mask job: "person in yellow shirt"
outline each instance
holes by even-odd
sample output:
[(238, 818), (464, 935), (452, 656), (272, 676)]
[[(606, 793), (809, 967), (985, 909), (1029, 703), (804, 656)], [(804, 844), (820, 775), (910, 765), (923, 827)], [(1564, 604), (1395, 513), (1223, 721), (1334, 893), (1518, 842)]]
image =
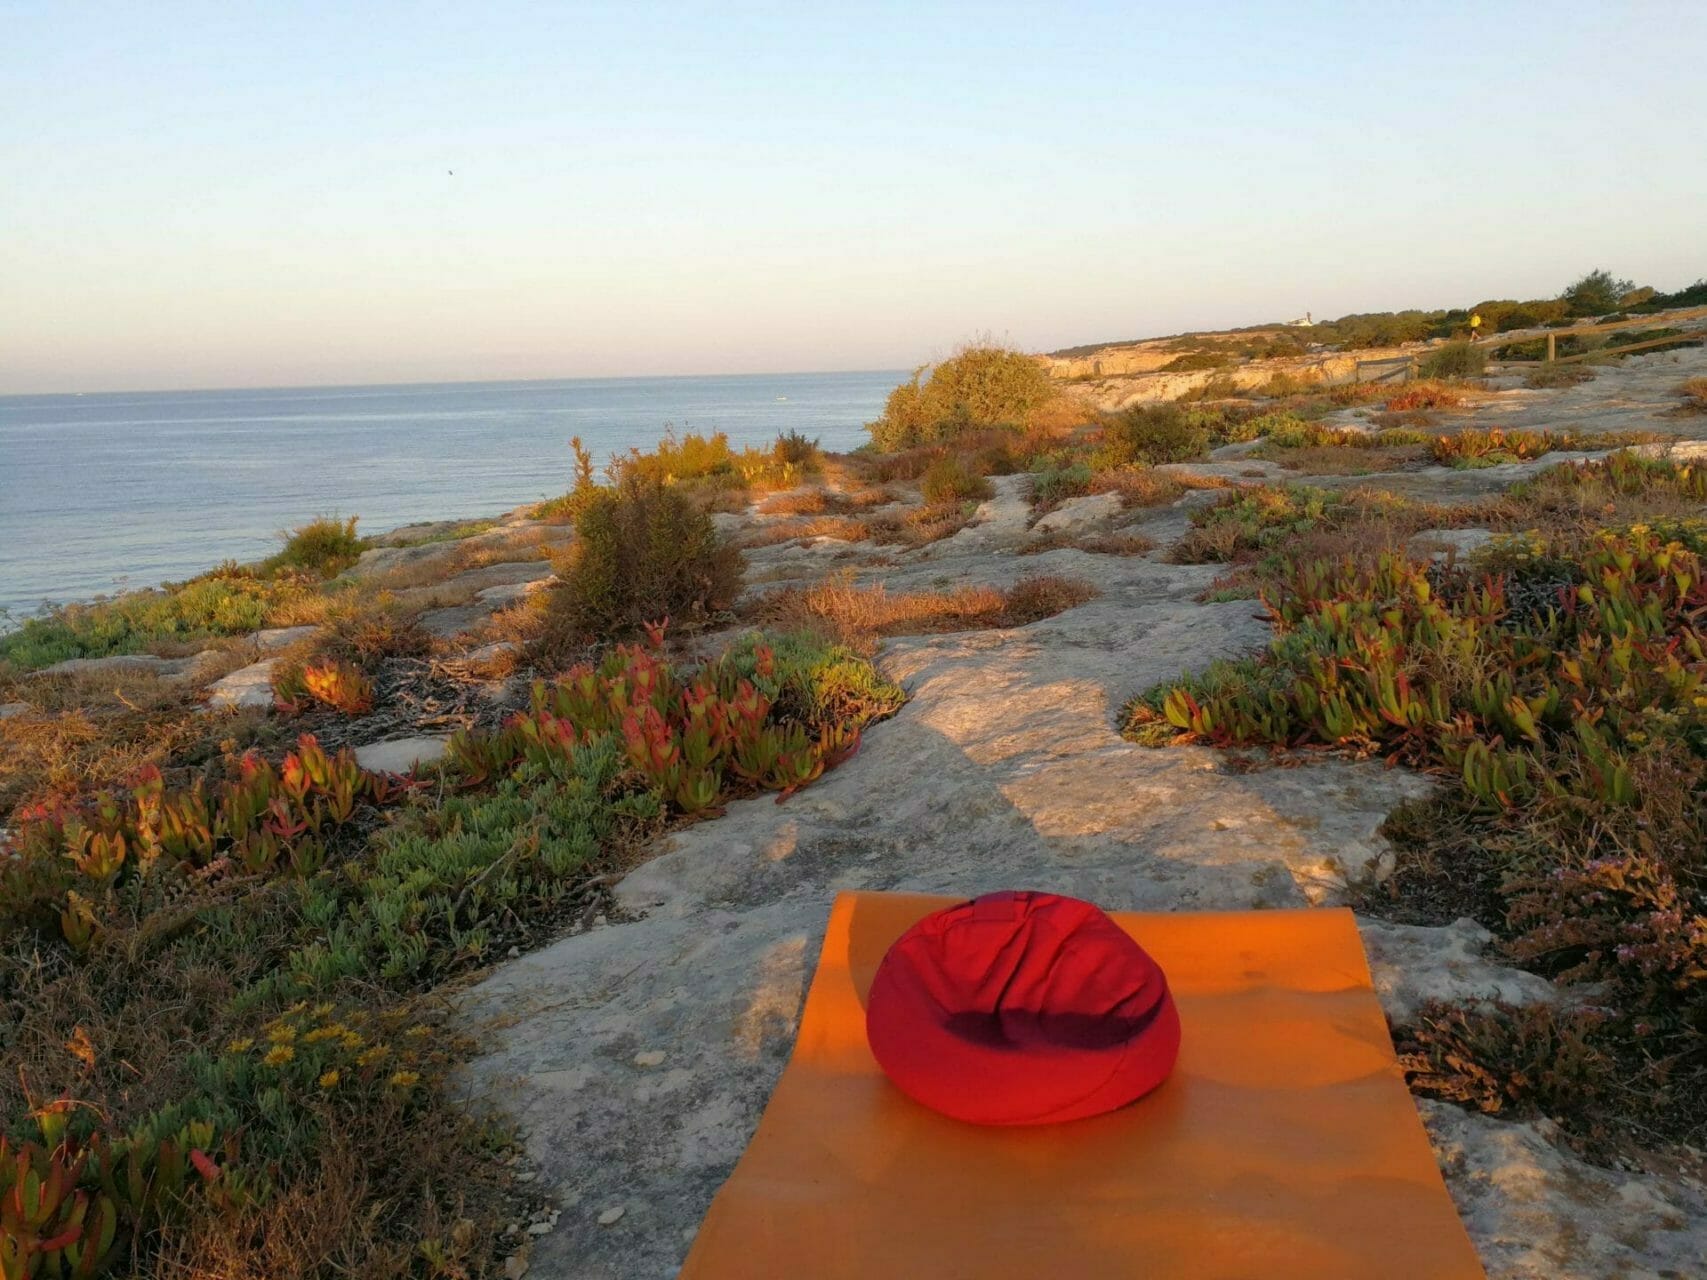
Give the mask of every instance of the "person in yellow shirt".
[(1482, 325), (1482, 318), (1479, 313), (1473, 313), (1469, 319), (1470, 339), (1473, 343), (1479, 336), (1480, 329)]

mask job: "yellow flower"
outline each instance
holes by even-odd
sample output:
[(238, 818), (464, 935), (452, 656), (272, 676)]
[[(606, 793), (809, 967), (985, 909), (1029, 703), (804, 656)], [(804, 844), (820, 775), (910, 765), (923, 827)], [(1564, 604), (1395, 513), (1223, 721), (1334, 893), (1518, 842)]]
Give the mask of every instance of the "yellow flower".
[(405, 1034), (410, 1037), (419, 1039), (432, 1035), (432, 1027), (422, 1024), (409, 1027)]
[(308, 1002), (306, 1000), (298, 1002), (285, 1011), (287, 1015), (299, 1015), (308, 1009)]
[(277, 1067), (289, 1062), (294, 1058), (295, 1052), (294, 1048), (287, 1044), (277, 1044), (262, 1058), (266, 1066)]
[(353, 1031), (345, 1031), (341, 1038), (341, 1042), (344, 1048), (351, 1050), (359, 1048), (363, 1042), (361, 1036)]
[(253, 1047), (254, 1040), (250, 1037), (231, 1040), (226, 1047), (226, 1053), (238, 1054), (246, 1052)]
[(287, 1044), (295, 1040), (297, 1033), (296, 1027), (288, 1024), (276, 1023), (266, 1028), (266, 1037), (275, 1044)]
[(318, 1084), (323, 1089), (331, 1089), (339, 1083), (340, 1073), (336, 1068), (325, 1072), (319, 1077)]
[(358, 1056), (357, 1061), (358, 1065), (364, 1067), (372, 1066), (383, 1060), (389, 1051), (382, 1045), (377, 1045), (368, 1049)]
[(420, 1079), (418, 1073), (411, 1071), (398, 1071), (391, 1076), (390, 1081), (391, 1085), (402, 1088), (413, 1087)]
[(314, 1007), (311, 1016), (316, 1019), (323, 1019), (331, 1015), (334, 1009), (333, 1003), (329, 1002), (324, 1002)]
[(310, 1031), (303, 1038), (304, 1043), (316, 1043), (341, 1037), (347, 1031), (341, 1024), (333, 1023)]

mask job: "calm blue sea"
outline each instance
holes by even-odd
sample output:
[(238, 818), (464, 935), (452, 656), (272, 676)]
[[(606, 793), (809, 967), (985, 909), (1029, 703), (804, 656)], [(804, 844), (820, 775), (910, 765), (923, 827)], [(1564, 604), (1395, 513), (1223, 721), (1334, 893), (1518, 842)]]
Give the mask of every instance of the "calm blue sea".
[(579, 434), (600, 459), (633, 446), (649, 447), (672, 425), (678, 432), (724, 430), (736, 445), (769, 443), (780, 431), (798, 430), (836, 451), (855, 447), (902, 373), (889, 372), (537, 381), (496, 383), (0, 397), (0, 605), (16, 622), (49, 601), (65, 602), (191, 576), (229, 558), (248, 561), (276, 550), (279, 533), (319, 514), (358, 515), (363, 530), (377, 532), (411, 521), (490, 515), (565, 491), (571, 478), (570, 438)]

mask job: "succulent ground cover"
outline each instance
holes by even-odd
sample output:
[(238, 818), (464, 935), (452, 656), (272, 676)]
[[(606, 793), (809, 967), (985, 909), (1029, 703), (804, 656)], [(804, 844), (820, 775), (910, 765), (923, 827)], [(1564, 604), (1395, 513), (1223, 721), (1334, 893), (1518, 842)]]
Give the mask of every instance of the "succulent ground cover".
[[(1707, 503), (1707, 475), (1689, 466), (1616, 455), (1601, 463), (1554, 469), (1511, 498), (1515, 512), (1563, 516), (1570, 494), (1586, 490), (1600, 521), (1506, 539), (1463, 564), (1444, 565), (1379, 547), (1316, 560), (1279, 547), (1259, 590), (1275, 634), (1266, 653), (1211, 666), (1142, 695), (1127, 708), (1127, 735), (1152, 746), (1178, 742), (1375, 754), (1431, 772), (1442, 783), (1436, 796), (1395, 814), (1389, 825), (1400, 856), (1394, 875), (1366, 906), (1437, 924), (1470, 913), (1497, 931), (1511, 960), (1557, 979), (1570, 993), (1557, 1007), (1430, 1007), (1401, 1032), (1416, 1088), (1488, 1109), (1545, 1111), (1596, 1145), (1648, 1134), (1699, 1142), (1707, 1121), (1707, 847), (1707, 579), (1701, 521), (1617, 522), (1617, 499)], [(1265, 496), (1249, 514), (1247, 494), (1220, 516), (1245, 528), (1295, 530), (1297, 519), (1338, 519), (1332, 499)]]
[[(336, 1248), (358, 1274), (458, 1275), (489, 1253), (499, 1198), (486, 1149), (500, 1137), (446, 1101), (442, 1080), (460, 1052), (429, 994), (435, 984), (548, 932), (585, 905), (597, 879), (664, 825), (714, 816), (730, 797), (766, 788), (784, 797), (854, 753), (864, 726), (896, 709), (903, 695), (852, 653), (812, 637), (753, 635), (704, 665), (682, 664), (655, 647), (623, 646), (534, 688), (528, 708), (496, 730), (458, 733), (444, 768), (413, 781), (363, 772), (348, 749), (330, 754), (306, 734), (278, 763), (257, 751), (227, 756), (183, 787), (146, 768), (128, 787), (105, 789), (17, 813), (0, 865), (0, 1042), (19, 1073), (0, 1085), (6, 1188), (0, 1243), (8, 1275), (149, 1274), (210, 1265), (195, 1242), (255, 1267), (265, 1255), (309, 1269), (326, 1263), (288, 1218), (304, 1196), (355, 1196), (363, 1215)], [(405, 1146), (426, 1158), (395, 1159)]]

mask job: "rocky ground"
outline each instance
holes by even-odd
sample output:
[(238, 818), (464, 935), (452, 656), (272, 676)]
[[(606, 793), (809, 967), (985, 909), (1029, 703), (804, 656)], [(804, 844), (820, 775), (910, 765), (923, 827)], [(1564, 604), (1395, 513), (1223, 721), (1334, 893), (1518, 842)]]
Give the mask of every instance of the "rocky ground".
[[(1154, 683), (1262, 645), (1268, 632), (1251, 601), (1197, 602), (1223, 567), (1170, 564), (1164, 556), (1214, 490), (1190, 492), (1172, 506), (1125, 511), (1113, 494), (1074, 499), (1038, 520), (1028, 500), (1029, 476), (1008, 476), (959, 533), (913, 550), (819, 537), (755, 546), (748, 554), (749, 596), (838, 571), (900, 591), (1012, 583), (1044, 572), (1086, 580), (1100, 592), (1085, 604), (1028, 626), (888, 640), (878, 661), (911, 697), (896, 718), (869, 731), (856, 758), (780, 805), (767, 796), (732, 804), (723, 818), (678, 830), (612, 889), (614, 908), (550, 946), (502, 965), (459, 996), (460, 1020), (483, 1048), (466, 1077), (470, 1094), (496, 1103), (522, 1126), (532, 1181), (559, 1207), (514, 1227), (527, 1244), (510, 1264), (510, 1275), (634, 1280), (674, 1275), (712, 1198), (747, 1143), (787, 1057), (833, 894), (844, 887), (972, 894), (1008, 886), (1060, 891), (1118, 910), (1237, 909), (1345, 903), (1351, 886), (1386, 875), (1392, 856), (1377, 828), (1396, 803), (1430, 785), (1413, 772), (1334, 759), (1278, 768), (1205, 748), (1143, 749), (1118, 736), (1120, 706)], [(1679, 1277), (1698, 1274), (1707, 1249), (1707, 1193), (1682, 1160), (1611, 1170), (1584, 1163), (1543, 1123), (1516, 1123), (1420, 1102), (1449, 1187), (1492, 1277)], [(568, 534), (518, 514), (467, 538), (446, 526), (398, 531), (349, 572), (359, 591), (388, 591), (416, 608), (438, 645), (428, 664), (503, 700), (515, 687), (479, 675), (505, 648), (489, 627), (495, 615), (550, 580), (549, 554)], [(1707, 372), (1707, 352), (1632, 358), (1564, 391), (1496, 390), (1442, 424), (1655, 432), (1683, 443), (1707, 436), (1707, 418), (1676, 416), (1678, 382)], [(1492, 959), (1489, 934), (1471, 921), (1429, 928), (1360, 920), (1381, 1000), (1396, 1021), (1430, 998), (1556, 999), (1551, 984)], [(102, 659), (208, 685), (210, 708), (266, 708), (273, 663), (307, 633), (279, 630), (198, 657)], [(1561, 459), (1464, 471), (1422, 466), (1387, 475), (1311, 477), (1311, 483), (1372, 485), (1432, 501), (1473, 500)], [(437, 757), (456, 715), (433, 727), (382, 725), (357, 744), (365, 766), (396, 771)], [(1177, 470), (1231, 484), (1304, 478), (1235, 446)], [(1065, 544), (1104, 534), (1139, 535), (1156, 547), (1144, 555), (1101, 554)], [(774, 519), (751, 510), (717, 519), (737, 535)], [(1441, 542), (1470, 546), (1484, 533), (1454, 529)]]
[[(1026, 573), (1053, 572), (1090, 580), (1102, 593), (1089, 603), (1025, 628), (890, 640), (880, 665), (910, 692), (896, 719), (871, 731), (857, 758), (780, 806), (766, 797), (734, 804), (724, 818), (682, 830), (614, 888), (618, 913), (499, 969), (463, 997), (465, 1023), (487, 1048), (471, 1070), (472, 1091), (500, 1101), (521, 1123), (541, 1180), (561, 1196), (562, 1216), (532, 1247), (529, 1276), (631, 1278), (673, 1275), (709, 1202), (748, 1141), (787, 1055), (831, 900), (838, 888), (892, 889), (964, 894), (1017, 886), (1073, 893), (1112, 909), (1230, 909), (1343, 902), (1349, 881), (1384, 874), (1386, 847), (1376, 828), (1395, 803), (1429, 785), (1414, 773), (1340, 761), (1255, 770), (1209, 748), (1144, 750), (1118, 737), (1117, 709), (1146, 686), (1262, 643), (1266, 632), (1251, 603), (1196, 604), (1216, 568), (1164, 562), (1199, 493), (1168, 509), (1126, 513), (1105, 497), (1074, 500), (1049, 517), (1056, 535), (1112, 530), (1150, 537), (1159, 550), (1131, 558), (1066, 548), (1016, 555), (1045, 531), (1031, 528), (1024, 477), (1007, 477), (960, 534), (910, 553), (821, 539), (762, 548), (750, 555), (749, 578), (765, 586), (844, 568), (896, 590), (1013, 582)], [(1707, 1191), (1671, 1166), (1597, 1169), (1570, 1153), (1545, 1124), (1515, 1123), (1422, 1102), (1448, 1185), (1492, 1277), (1696, 1276), (1707, 1249)], [(1707, 420), (1671, 418), (1676, 383), (1707, 370), (1700, 351), (1631, 360), (1565, 392), (1505, 392), (1459, 416), (1464, 422), (1707, 435)], [(1473, 922), (1427, 928), (1361, 921), (1381, 1000), (1396, 1019), (1427, 998), (1553, 999), (1549, 983), (1488, 958), (1489, 935)], [(1492, 493), (1536, 467), (1527, 465), (1356, 478), (1439, 499)], [(1257, 470), (1235, 456), (1191, 469), (1233, 480)]]

